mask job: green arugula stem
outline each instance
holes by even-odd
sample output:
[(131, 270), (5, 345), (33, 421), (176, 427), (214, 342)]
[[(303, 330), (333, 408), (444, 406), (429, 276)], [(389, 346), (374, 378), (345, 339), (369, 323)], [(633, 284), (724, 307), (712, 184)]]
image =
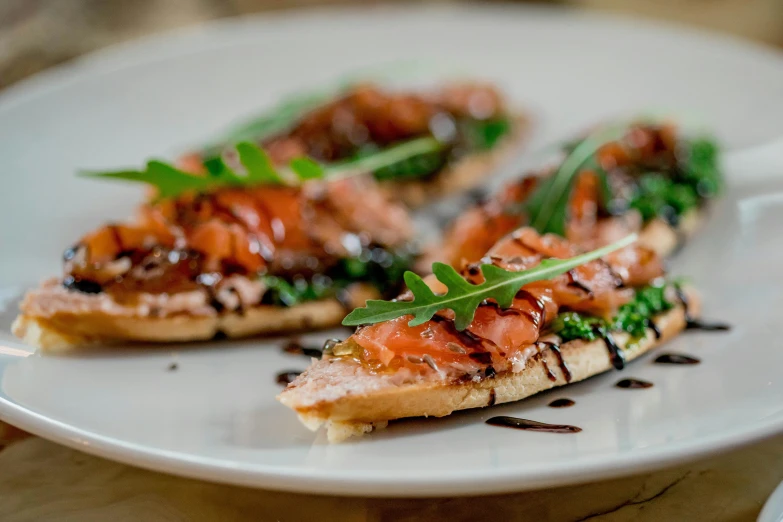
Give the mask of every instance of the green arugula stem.
[(357, 173), (372, 172), (416, 156), (439, 151), (444, 148), (444, 144), (432, 137), (423, 137), (392, 146), (377, 153), (352, 161), (325, 167), (325, 171), (330, 179), (337, 177), (344, 177)]
[[(541, 233), (554, 232), (564, 236), (565, 228), (565, 223), (551, 224), (552, 218), (557, 214), (562, 214), (559, 219), (565, 220), (566, 218), (564, 210), (567, 206), (573, 180), (576, 175), (594, 156), (600, 147), (609, 141), (620, 138), (627, 126), (612, 126), (597, 130), (578, 143), (555, 172), (550, 183), (542, 186), (542, 197), (536, 206), (538, 211), (530, 216), (531, 226)], [(563, 209), (562, 213), (557, 211)]]

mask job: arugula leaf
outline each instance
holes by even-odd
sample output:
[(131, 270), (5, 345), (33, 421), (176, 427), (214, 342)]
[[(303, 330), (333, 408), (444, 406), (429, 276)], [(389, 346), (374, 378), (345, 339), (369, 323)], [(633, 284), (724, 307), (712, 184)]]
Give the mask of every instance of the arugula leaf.
[(490, 150), (505, 136), (511, 132), (514, 123), (508, 117), (499, 117), (494, 119), (484, 120), (469, 118), (461, 119), (458, 123), (462, 137), (468, 149), (485, 151)]
[(439, 311), (449, 309), (455, 313), (455, 325), (458, 330), (464, 330), (473, 320), (475, 311), (481, 302), (487, 299), (494, 299), (502, 309), (510, 307), (516, 294), (522, 286), (535, 281), (550, 279), (588, 262), (633, 243), (637, 238), (635, 233), (621, 240), (596, 250), (567, 259), (545, 259), (538, 265), (530, 269), (519, 272), (508, 271), (490, 264), (483, 264), (481, 268), (485, 281), (479, 284), (473, 284), (467, 281), (451, 266), (441, 263), (434, 263), (431, 268), (436, 278), (447, 287), (448, 291), (443, 295), (436, 294), (430, 289), (421, 277), (409, 271), (404, 273), (404, 281), (414, 296), (413, 301), (394, 301), (368, 300), (365, 307), (353, 310), (344, 320), (342, 324), (348, 326), (355, 326), (386, 321), (406, 315), (415, 316), (408, 322), (408, 326), (417, 326), (429, 320)]
[[(285, 184), (285, 178), (275, 169), (266, 153), (254, 144), (247, 142), (241, 142), (236, 147), (240, 161), (247, 173), (238, 173), (233, 170), (219, 157), (213, 158), (203, 164), (207, 170), (207, 175), (197, 175), (180, 170), (173, 166), (156, 160), (148, 162), (145, 170), (141, 171), (130, 170), (109, 172), (83, 171), (78, 175), (97, 178), (121, 179), (128, 181), (143, 182), (151, 185), (157, 189), (157, 199), (174, 198), (186, 192), (197, 192), (201, 193), (227, 186), (247, 186), (263, 184)], [(324, 169), (316, 163), (306, 158), (297, 158), (292, 161), (291, 169), (297, 176), (300, 182), (305, 180), (325, 177)]]
[(591, 167), (597, 168), (595, 155), (599, 148), (607, 142), (621, 138), (627, 128), (626, 124), (600, 128), (575, 145), (553, 175), (542, 181), (538, 189), (534, 191), (524, 208), (528, 214), (530, 225), (540, 233), (553, 233), (565, 237), (569, 198), (575, 177), (581, 170)]
[(431, 153), (442, 151), (445, 145), (433, 137), (423, 137), (401, 143), (362, 157), (327, 167), (329, 175), (343, 175), (357, 171), (366, 172), (374, 172), (413, 158)]
[[(276, 185), (290, 183), (290, 176), (286, 177), (273, 166), (268, 156), (261, 148), (250, 142), (240, 142), (236, 147), (240, 162), (247, 173), (238, 173), (233, 170), (219, 157), (215, 157), (203, 163), (209, 175), (196, 175), (182, 171), (171, 165), (155, 160), (148, 162), (146, 169), (141, 171), (129, 170), (108, 172), (82, 171), (80, 175), (96, 178), (105, 178), (147, 183), (156, 188), (158, 192), (158, 199), (172, 198), (189, 191), (202, 193), (226, 186), (250, 186), (264, 184)], [(445, 145), (430, 136), (401, 143), (360, 159), (327, 166), (323, 166), (309, 158), (303, 157), (293, 159), (289, 164), (290, 171), (296, 176), (298, 184), (312, 179), (341, 178), (386, 168), (411, 159), (443, 150)]]
[(201, 191), (206, 190), (215, 182), (211, 179), (203, 176), (195, 176), (181, 171), (170, 165), (154, 160), (148, 162), (145, 170), (141, 171), (128, 170), (107, 172), (83, 171), (79, 174), (86, 177), (117, 179), (147, 183), (152, 185), (157, 189), (159, 197), (163, 198), (176, 196), (186, 191)]
[(269, 157), (264, 151), (253, 144), (248, 142), (240, 142), (236, 147), (240, 161), (247, 171), (247, 181), (257, 183), (282, 184), (283, 180), (275, 170)]
[(666, 289), (672, 284), (676, 286), (677, 282), (660, 284), (652, 284), (637, 290), (632, 301), (621, 306), (615, 315), (609, 320), (577, 312), (567, 312), (559, 314), (550, 326), (550, 330), (561, 338), (563, 342), (581, 339), (588, 341), (596, 340), (607, 332), (624, 331), (631, 335), (631, 344), (646, 336), (650, 327), (650, 321), (657, 315), (673, 308), (675, 304), (666, 299)]
[(290, 168), (296, 173), (300, 181), (305, 181), (311, 179), (319, 179), (325, 177), (325, 172), (323, 167), (309, 158), (303, 157), (293, 159), (289, 164)]

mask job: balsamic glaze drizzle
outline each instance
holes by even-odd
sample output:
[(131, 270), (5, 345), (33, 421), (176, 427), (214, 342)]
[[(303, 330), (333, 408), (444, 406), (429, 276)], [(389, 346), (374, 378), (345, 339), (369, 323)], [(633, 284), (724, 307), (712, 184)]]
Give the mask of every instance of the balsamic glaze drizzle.
[(624, 353), (616, 343), (613, 336), (610, 332), (601, 332), (597, 329), (595, 333), (602, 338), (608, 350), (611, 362), (613, 367), (618, 370), (624, 369), (626, 360)]
[(467, 355), (470, 359), (480, 364), (491, 365), (492, 361), (491, 353), (487, 352), (474, 352)]
[(582, 282), (577, 278), (575, 270), (571, 269), (566, 273), (569, 277), (570, 281), (567, 285), (577, 288), (581, 290), (587, 294), (589, 298), (592, 298), (594, 294), (593, 290)]
[(498, 416), (490, 418), (485, 422), (490, 425), (505, 427), (530, 431), (535, 431), (557, 433), (577, 433), (583, 430), (577, 426), (550, 424), (530, 420), (507, 416)]
[(546, 359), (546, 357), (542, 356), (541, 359), (542, 364), (549, 380), (553, 382), (556, 382), (557, 378), (551, 370)]
[(689, 311), (689, 302), (687, 297), (685, 293), (679, 285), (675, 285), (675, 294), (677, 298), (680, 302), (683, 307), (686, 322), (689, 322), (692, 318)]
[(575, 405), (575, 401), (567, 398), (561, 398), (551, 401), (548, 405), (549, 407), (556, 408), (561, 408), (570, 407)]
[(539, 341), (539, 343), (544, 345), (548, 347), (553, 353), (555, 353), (558, 359), (559, 366), (567, 383), (572, 381), (572, 374), (564, 359), (559, 345), (551, 342), (545, 341)]
[(662, 335), (662, 333), (660, 329), (655, 322), (651, 319), (647, 319), (646, 322), (647, 327), (652, 330), (656, 340), (660, 339)]
[(542, 300), (526, 290), (520, 289), (515, 296), (515, 299), (524, 299), (536, 309), (538, 310), (538, 316), (536, 317), (531, 314), (528, 315), (535, 325), (540, 328), (544, 324), (546, 323), (546, 305)]
[(496, 401), (496, 392), (494, 388), (491, 388), (490, 391), (489, 399), (487, 405), (487, 406), (491, 406), (495, 405)]
[(485, 350), (486, 343), (492, 346), (496, 346), (492, 340), (484, 338), (466, 329), (461, 331), (457, 329), (452, 320), (439, 315), (434, 315), (431, 320), (443, 324), (450, 334), (458, 338), (462, 344), (471, 348), (482, 351)]
[(675, 290), (677, 298), (683, 306), (685, 317), (687, 330), (720, 331), (728, 331), (732, 328), (728, 323), (716, 322), (711, 323), (702, 321), (691, 316), (689, 312), (689, 303), (686, 294), (679, 286), (675, 286)]
[(680, 354), (667, 353), (659, 356), (654, 360), (655, 363), (662, 364), (692, 365), (697, 364), (701, 362), (698, 358), (686, 355)]
[(291, 339), (282, 346), (282, 350), (286, 353), (294, 355), (302, 355), (319, 359), (321, 358), (323, 354), (322, 350), (316, 347), (309, 347), (303, 346), (297, 339)]
[(615, 385), (616, 387), (630, 389), (644, 389), (648, 388), (653, 387), (653, 383), (646, 381), (638, 379), (632, 378), (628, 378), (617, 382)]
[(295, 380), (302, 372), (294, 370), (288, 370), (280, 372), (276, 376), (276, 383), (280, 385), (286, 386)]
[(730, 325), (726, 323), (716, 322), (710, 323), (699, 320), (693, 319), (688, 319), (686, 323), (686, 329), (689, 330), (717, 331), (728, 331), (732, 328)]

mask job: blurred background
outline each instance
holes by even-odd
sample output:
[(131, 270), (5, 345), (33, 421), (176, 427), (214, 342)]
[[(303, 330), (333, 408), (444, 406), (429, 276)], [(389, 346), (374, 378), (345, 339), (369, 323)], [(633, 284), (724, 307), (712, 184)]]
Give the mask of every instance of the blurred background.
[[(195, 25), (218, 18), (298, 7), (353, 4), (366, 6), (381, 3), (375, 0), (354, 1), (340, 0), (0, 0), (0, 89), (38, 71), (107, 45), (174, 28)], [(570, 6), (579, 9), (614, 12), (635, 16), (669, 20), (724, 32), (776, 46), (783, 46), (783, 0), (545, 0), (531, 3)], [(447, 4), (449, 0), (433, 0)]]

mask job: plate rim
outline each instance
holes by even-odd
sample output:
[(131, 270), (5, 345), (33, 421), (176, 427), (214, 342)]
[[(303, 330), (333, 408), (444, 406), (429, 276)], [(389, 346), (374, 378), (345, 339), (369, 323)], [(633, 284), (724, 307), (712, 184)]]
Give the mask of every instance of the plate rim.
[[(633, 452), (612, 455), (612, 465), (605, 465), (601, 454), (581, 462), (578, 471), (562, 466), (548, 472), (525, 472), (524, 468), (506, 468), (487, 470), (473, 477), (426, 474), (405, 477), (398, 470), (386, 478), (354, 470), (300, 469), (266, 465), (228, 465), (227, 461), (133, 443), (91, 432), (33, 411), (0, 395), (0, 418), (34, 434), (90, 454), (146, 469), (192, 478), (229, 484), (289, 491), (347, 496), (420, 497), (443, 495), (475, 495), (516, 491), (602, 480), (655, 470), (754, 442), (783, 431), (783, 416), (772, 416), (746, 427), (677, 444), (673, 450), (665, 446), (653, 449), (636, 448)], [(622, 26), (633, 25), (645, 31), (667, 31), (698, 41), (708, 41), (783, 63), (783, 51), (735, 36), (676, 23), (634, 18), (625, 15), (580, 11), (560, 7), (462, 4), (419, 6), (338, 6), (296, 9), (215, 20), (203, 24), (155, 33), (100, 49), (46, 70), (14, 84), (0, 92), (0, 112), (59, 90), (73, 82), (88, 81), (96, 77), (190, 54), (197, 54), (227, 46), (219, 43), (220, 36), (244, 25), (255, 26), (307, 17), (341, 17), (383, 12), (401, 13), (424, 12), (448, 13), (454, 16), (465, 16), (477, 11), (485, 14), (532, 11), (589, 23), (603, 23)], [(181, 48), (190, 41), (198, 43), (196, 47)], [(112, 63), (120, 59), (124, 61), (120, 67)], [(155, 55), (143, 52), (154, 47)], [(229, 45), (237, 45), (241, 40), (232, 40)]]
[[(548, 5), (480, 4), (474, 0), (462, 3), (411, 6), (389, 4), (344, 6), (338, 5), (310, 7), (300, 6), (279, 11), (254, 13), (214, 19), (195, 24), (151, 33), (96, 49), (35, 73), (0, 90), (0, 111), (62, 87), (72, 81), (83, 81), (91, 77), (183, 56), (195, 54), (237, 44), (235, 40), (228, 44), (216, 44), (215, 38), (225, 33), (231, 33), (239, 27), (291, 22), (296, 19), (316, 17), (344, 17), (382, 13), (397, 15), (417, 12), (425, 15), (430, 12), (454, 16), (468, 16), (473, 13), (488, 14), (501, 14), (519, 12), (536, 12), (543, 15), (585, 21), (589, 23), (604, 23), (616, 26), (635, 26), (642, 31), (669, 32), (685, 38), (729, 47), (783, 63), (783, 51), (767, 43), (755, 41), (737, 35), (675, 21), (633, 16), (627, 13), (581, 9)], [(120, 66), (111, 66), (112, 62), (120, 58), (131, 59)], [(141, 52), (148, 47), (154, 48), (157, 54), (152, 55)], [(188, 50), (176, 50), (187, 41)], [(191, 47), (197, 42), (199, 47)], [(256, 39), (254, 34), (249, 40)]]
[(396, 470), (389, 472), (390, 478), (353, 470), (298, 469), (281, 466), (228, 464), (223, 460), (156, 448), (100, 435), (40, 414), (0, 396), (0, 419), (31, 433), (86, 453), (136, 467), (178, 476), (232, 485), (311, 494), (325, 494), (352, 497), (421, 497), (455, 495), (470, 496), (516, 492), (594, 482), (653, 471), (674, 465), (695, 461), (710, 455), (756, 442), (783, 432), (783, 415), (774, 416), (766, 423), (755, 423), (755, 429), (738, 429), (676, 444), (674, 451), (665, 445), (652, 449), (640, 449), (612, 456), (612, 466), (606, 466), (602, 461), (606, 455), (597, 455), (581, 463), (577, 472), (570, 466), (560, 465), (542, 473), (538, 468), (526, 471), (522, 468), (487, 469), (471, 476), (419, 473), (415, 476), (407, 476), (404, 471)]

